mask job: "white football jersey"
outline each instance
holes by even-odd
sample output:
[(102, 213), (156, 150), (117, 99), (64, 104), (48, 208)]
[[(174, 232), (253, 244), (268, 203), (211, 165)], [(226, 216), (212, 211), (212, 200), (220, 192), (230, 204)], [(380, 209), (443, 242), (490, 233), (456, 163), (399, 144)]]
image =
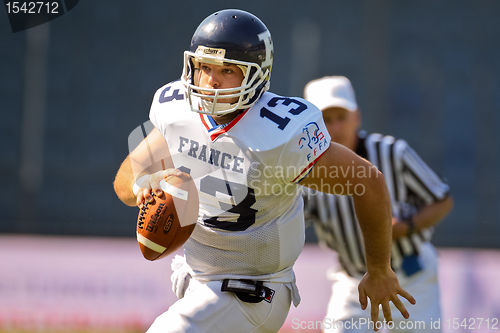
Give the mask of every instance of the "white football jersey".
[(287, 98), (266, 91), (254, 106), (244, 111), (228, 124), (220, 126), (209, 116), (191, 111), (183, 93), (184, 87), (178, 80), (161, 87), (155, 94), (150, 113), (150, 119), (166, 139), (175, 167), (190, 173), (199, 191), (200, 207), (197, 225), (184, 247), (187, 262), (197, 277), (207, 279), (218, 279), (226, 277), (272, 279), (290, 271), (304, 245), (303, 202), (297, 184), (309, 171), (319, 157), (330, 146), (330, 137), (322, 119), (322, 114), (315, 106), (300, 98)]

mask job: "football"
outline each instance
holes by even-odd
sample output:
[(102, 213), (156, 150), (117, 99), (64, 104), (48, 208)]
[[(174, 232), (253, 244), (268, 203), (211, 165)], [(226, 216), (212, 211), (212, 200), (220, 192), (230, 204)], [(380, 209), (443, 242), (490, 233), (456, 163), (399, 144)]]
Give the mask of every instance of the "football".
[(164, 257), (172, 253), (182, 246), (190, 236), (196, 224), (199, 206), (198, 192), (193, 180), (187, 173), (182, 173), (178, 176), (169, 176), (160, 182), (163, 193), (159, 196), (152, 192), (153, 200), (150, 202), (145, 202), (139, 212), (136, 231), (137, 239), (140, 249), (144, 257), (149, 260), (156, 260)]

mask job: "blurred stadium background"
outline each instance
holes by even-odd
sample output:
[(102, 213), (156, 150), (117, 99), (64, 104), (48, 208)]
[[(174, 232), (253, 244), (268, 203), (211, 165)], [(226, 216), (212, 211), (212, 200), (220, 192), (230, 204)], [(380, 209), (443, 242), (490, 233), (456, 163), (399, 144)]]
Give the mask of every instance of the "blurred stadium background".
[[(140, 331), (174, 300), (169, 288), (169, 260), (151, 264), (141, 258), (134, 241), (136, 209), (122, 205), (112, 190), (113, 175), (128, 152), (127, 137), (134, 128), (147, 119), (153, 93), (160, 86), (181, 76), (182, 56), (198, 23), (211, 12), (230, 6), (224, 1), (199, 2), (127, 1), (80, 2), (71, 12), (49, 23), (21, 32), (11, 33), (6, 13), (0, 14), (0, 111), (0, 173), (5, 176), (0, 193), (0, 331), (101, 332)], [(247, 10), (262, 18), (272, 33), (276, 53), (270, 89), (278, 94), (301, 96), (304, 83), (322, 75), (346, 75), (352, 79), (362, 111), (365, 129), (404, 137), (450, 184), (455, 201), (454, 211), (437, 229), (434, 240), (442, 255), (443, 306), (446, 318), (489, 317), (500, 318), (500, 291), (494, 283), (500, 279), (500, 104), (500, 2), (495, 0), (415, 1), (267, 1), (233, 1), (231, 7)], [(334, 256), (315, 247), (313, 234), (309, 232), (307, 248), (297, 265), (304, 303), (290, 313), (286, 327), (292, 332), (291, 319), (316, 320), (323, 316), (329, 291), (324, 270), (335, 262)], [(323, 286), (327, 292), (309, 286)]]

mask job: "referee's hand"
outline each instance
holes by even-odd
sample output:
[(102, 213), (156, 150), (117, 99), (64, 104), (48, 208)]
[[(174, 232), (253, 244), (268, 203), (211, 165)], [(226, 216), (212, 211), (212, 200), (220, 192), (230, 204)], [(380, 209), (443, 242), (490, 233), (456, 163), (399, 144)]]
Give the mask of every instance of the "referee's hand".
[(391, 310), (389, 304), (390, 300), (407, 320), (409, 318), (409, 314), (405, 307), (397, 295), (400, 295), (408, 300), (411, 304), (415, 304), (416, 302), (412, 295), (411, 295), (400, 287), (396, 274), (390, 269), (383, 271), (372, 271), (365, 274), (358, 287), (359, 297), (359, 301), (363, 310), (367, 308), (369, 297), (371, 306), (371, 319), (373, 323), (375, 332), (383, 325), (379, 320), (379, 309), (381, 304), (384, 317), (386, 322), (391, 323), (392, 319)]

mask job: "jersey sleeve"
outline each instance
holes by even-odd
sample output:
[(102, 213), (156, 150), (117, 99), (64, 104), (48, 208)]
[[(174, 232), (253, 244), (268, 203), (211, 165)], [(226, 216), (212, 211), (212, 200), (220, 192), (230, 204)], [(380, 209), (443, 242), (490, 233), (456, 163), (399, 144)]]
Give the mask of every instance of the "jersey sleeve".
[(162, 124), (159, 113), (160, 112), (159, 101), (159, 97), (161, 93), (164, 88), (162, 87), (155, 92), (151, 105), (149, 114), (149, 118), (153, 125), (162, 133), (164, 133)]
[(400, 152), (401, 161), (403, 168), (403, 181), (406, 187), (414, 193), (422, 200), (428, 204), (444, 199), (449, 193), (450, 189), (447, 183), (432, 170), (408, 144), (403, 140), (399, 140), (398, 144)]
[(311, 104), (301, 99), (302, 103), (307, 103), (308, 108), (305, 112), (304, 116), (297, 119), (297, 123), (291, 136), (289, 141), (284, 145), (279, 157), (278, 164), (283, 170), (287, 170), (283, 174), (283, 181), (287, 183), (299, 183), (308, 173), (322, 154), (326, 151), (330, 144), (331, 138), (325, 125), (323, 120), (321, 111)]
[(154, 126), (162, 133), (165, 135), (166, 133), (167, 124), (173, 121), (174, 115), (177, 115), (179, 110), (181, 110), (185, 105), (182, 83), (178, 80), (177, 81), (173, 81), (163, 86), (156, 91), (152, 101), (149, 117)]

